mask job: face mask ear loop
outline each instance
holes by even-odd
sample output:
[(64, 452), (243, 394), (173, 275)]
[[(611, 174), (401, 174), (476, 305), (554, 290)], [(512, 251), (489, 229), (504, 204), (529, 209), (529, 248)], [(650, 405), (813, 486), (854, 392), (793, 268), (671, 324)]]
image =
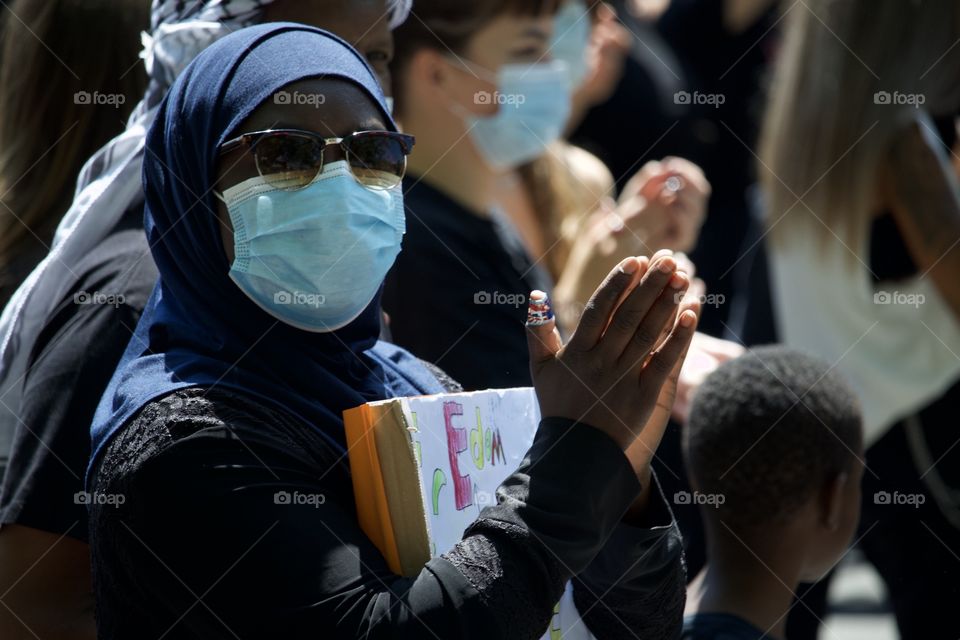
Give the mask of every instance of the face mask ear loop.
[(499, 82), (497, 73), (473, 61), (453, 54), (443, 56), (447, 62), (472, 75), (479, 80), (484, 80), (493, 84), (498, 85)]
[(211, 190), (211, 192), (214, 196), (216, 198), (225, 205), (227, 205), (227, 202), (223, 195), (219, 192), (215, 190)]
[[(493, 84), (497, 87), (494, 91), (499, 91), (499, 80), (493, 72), (477, 64), (462, 58), (447, 55), (443, 58), (450, 64), (478, 79), (483, 79)], [(442, 93), (446, 96), (448, 105), (447, 108), (465, 123), (468, 129), (472, 128), (471, 121), (475, 119), (484, 117), (474, 113), (454, 99), (444, 87), (441, 88)], [(482, 75), (477, 75), (472, 67), (476, 66)], [(493, 114), (485, 117), (492, 117), (497, 114)]]

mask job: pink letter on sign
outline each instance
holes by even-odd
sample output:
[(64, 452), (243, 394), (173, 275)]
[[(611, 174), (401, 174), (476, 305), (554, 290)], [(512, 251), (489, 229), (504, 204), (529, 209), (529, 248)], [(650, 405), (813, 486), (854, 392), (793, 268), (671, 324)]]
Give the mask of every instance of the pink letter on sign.
[(452, 425), (452, 416), (463, 414), (462, 404), (452, 401), (444, 403), (443, 409), (447, 436), (449, 461), (453, 480), (456, 508), (458, 510), (462, 510), (472, 504), (471, 485), (470, 475), (460, 475), (458, 464), (458, 454), (467, 449), (467, 436), (465, 428), (457, 428)]

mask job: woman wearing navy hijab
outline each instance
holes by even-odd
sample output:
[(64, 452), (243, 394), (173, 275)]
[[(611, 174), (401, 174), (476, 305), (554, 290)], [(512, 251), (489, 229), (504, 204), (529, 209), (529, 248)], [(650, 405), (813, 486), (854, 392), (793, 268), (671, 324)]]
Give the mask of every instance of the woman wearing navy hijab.
[[(430, 561), (416, 578), (396, 577), (357, 525), (340, 413), (365, 401), (443, 391), (432, 369), (401, 349), (379, 342), (381, 282), (399, 251), (405, 221), (399, 184), (414, 140), (397, 132), (376, 78), (358, 53), (337, 37), (312, 27), (276, 22), (242, 30), (209, 47), (184, 71), (164, 101), (147, 138), (144, 166), (145, 226), (161, 278), (96, 415), (88, 483), (91, 499), (90, 528), (100, 638), (366, 637), (539, 638), (567, 581), (576, 576), (577, 603), (591, 628), (608, 636), (668, 637), (678, 630), (684, 591), (679, 541), (664, 501), (652, 488), (650, 463), (672, 404), (677, 372), (696, 325), (696, 311), (677, 302), (688, 281), (670, 257), (653, 262), (629, 257), (602, 283), (569, 344), (561, 346), (547, 305), (538, 304), (529, 325), (531, 363), (544, 419), (527, 458), (453, 549)], [(317, 498), (291, 505), (275, 497), (283, 491)], [(596, 602), (600, 593), (609, 593), (617, 605)]]

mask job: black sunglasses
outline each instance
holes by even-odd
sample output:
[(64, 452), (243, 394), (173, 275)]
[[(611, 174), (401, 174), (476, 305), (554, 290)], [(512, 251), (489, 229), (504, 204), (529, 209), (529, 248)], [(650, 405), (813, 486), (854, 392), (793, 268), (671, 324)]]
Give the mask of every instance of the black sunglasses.
[(391, 189), (400, 184), (406, 171), (407, 157), (412, 150), (415, 140), (411, 135), (387, 131), (359, 131), (342, 138), (327, 138), (312, 131), (293, 129), (274, 129), (247, 133), (221, 144), (220, 153), (225, 154), (237, 148), (249, 148), (254, 154), (258, 173), (272, 186), (286, 190), (297, 190), (306, 187), (320, 174), (324, 165), (324, 150), (329, 145), (337, 145), (341, 148), (353, 176), (362, 186), (376, 190)]

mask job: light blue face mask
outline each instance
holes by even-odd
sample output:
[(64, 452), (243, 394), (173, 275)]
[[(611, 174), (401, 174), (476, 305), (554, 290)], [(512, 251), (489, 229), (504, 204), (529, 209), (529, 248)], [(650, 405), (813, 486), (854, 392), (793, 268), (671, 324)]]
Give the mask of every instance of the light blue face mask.
[[(562, 60), (532, 64), (506, 64), (495, 74), (480, 68), (481, 72), (492, 77), (498, 88), (493, 94), (483, 91), (477, 92), (474, 97), (476, 104), (497, 104), (499, 108), (496, 114), (486, 117), (475, 116), (461, 108), (459, 112), (470, 129), (469, 134), (473, 143), (488, 164), (496, 170), (509, 170), (543, 155), (547, 146), (560, 138), (570, 113), (571, 87), (566, 65)], [(469, 69), (476, 71), (477, 65), (471, 65)]]
[(555, 16), (553, 41), (549, 47), (553, 58), (567, 63), (571, 84), (574, 88), (578, 87), (586, 77), (588, 71), (587, 58), (587, 51), (592, 29), (591, 17), (585, 3), (581, 0), (568, 0)]
[(227, 189), (222, 196), (233, 224), (235, 258), (228, 274), (245, 294), (268, 313), (286, 323), (306, 331), (327, 332), (341, 328), (356, 319), (374, 298), (400, 250), (405, 223), (402, 193), (399, 188), (375, 191), (358, 184), (344, 161), (326, 163), (321, 174), (305, 188), (294, 191), (279, 190), (258, 176)]

